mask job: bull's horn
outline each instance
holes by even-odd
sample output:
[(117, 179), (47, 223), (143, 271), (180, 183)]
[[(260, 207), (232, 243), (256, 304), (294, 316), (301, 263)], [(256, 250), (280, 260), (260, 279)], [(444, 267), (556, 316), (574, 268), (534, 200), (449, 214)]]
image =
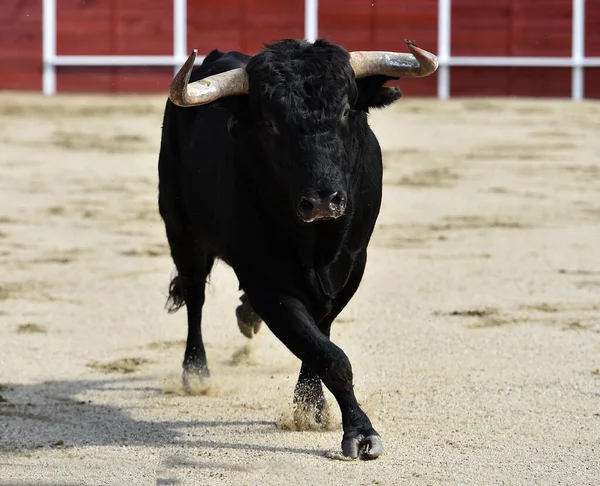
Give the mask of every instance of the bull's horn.
[(169, 98), (174, 104), (184, 107), (194, 106), (206, 104), (226, 96), (248, 94), (248, 80), (246, 72), (243, 68), (236, 68), (222, 73), (216, 74), (188, 84), (194, 65), (197, 55), (197, 51), (195, 48), (186, 61), (175, 76), (170, 85), (169, 90)]
[(395, 77), (422, 77), (427, 76), (436, 71), (439, 63), (438, 59), (435, 55), (420, 48), (413, 41), (405, 40), (408, 48), (412, 54), (404, 53), (373, 51), (356, 51), (350, 53), (350, 62), (357, 78), (380, 74)]

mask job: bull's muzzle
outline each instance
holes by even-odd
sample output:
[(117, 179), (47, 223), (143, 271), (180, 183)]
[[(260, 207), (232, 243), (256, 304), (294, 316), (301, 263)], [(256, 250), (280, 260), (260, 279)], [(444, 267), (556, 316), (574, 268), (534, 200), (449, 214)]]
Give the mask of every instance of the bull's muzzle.
[(297, 208), (298, 214), (301, 220), (308, 223), (320, 220), (335, 219), (343, 215), (345, 211), (347, 202), (346, 195), (341, 191), (329, 192), (331, 191), (321, 191), (307, 194), (301, 198)]

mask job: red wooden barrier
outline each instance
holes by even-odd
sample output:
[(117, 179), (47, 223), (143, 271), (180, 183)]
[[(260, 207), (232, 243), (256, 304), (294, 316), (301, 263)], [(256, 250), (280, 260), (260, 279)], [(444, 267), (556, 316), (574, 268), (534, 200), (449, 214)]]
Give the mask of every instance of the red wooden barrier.
[[(389, 50), (407, 52), (405, 38), (417, 41), (420, 46), (433, 52), (437, 51), (437, 0), (421, 0), (417, 2), (403, 2), (396, 0), (347, 0), (342, 3), (337, 0), (319, 0), (319, 35), (331, 41), (342, 45), (348, 50)], [(405, 79), (397, 83), (390, 83), (390, 85), (399, 85), (404, 94), (430, 96), (436, 94), (437, 74), (418, 80)]]
[(2, 0), (0, 11), (0, 89), (30, 90), (41, 91), (42, 49), (42, 13), (41, 0)]
[[(571, 57), (571, 0), (487, 0), (483, 2), (476, 0), (452, 0), (452, 56), (535, 56)], [(452, 69), (451, 96), (550, 96), (570, 97), (571, 88), (571, 70), (567, 68), (545, 68), (461, 67)]]
[[(571, 0), (452, 0), (452, 55), (473, 56), (571, 56)], [(57, 0), (57, 53), (64, 55), (171, 55), (173, 47), (173, 13), (171, 0)], [(422, 46), (435, 52), (437, 48), (437, 0), (404, 1), (398, 0), (319, 0), (319, 35), (350, 49), (405, 50), (404, 38), (414, 39)], [(302, 38), (304, 30), (304, 0), (188, 0), (188, 46), (205, 53), (214, 48), (255, 53), (264, 43), (287, 37)], [(1, 0), (0, 17), (0, 89), (41, 90), (42, 15), (42, 0)], [(500, 68), (459, 67), (451, 69), (451, 96), (571, 96), (571, 71), (567, 68)], [(172, 75), (172, 68), (125, 67), (57, 68), (57, 88), (59, 92), (165, 92)], [(600, 1), (587, 0), (586, 5), (586, 55), (600, 57)], [(407, 95), (436, 95), (437, 74), (421, 80), (402, 80), (399, 85)], [(600, 68), (585, 69), (585, 96), (600, 98)]]
[[(586, 18), (585, 29), (586, 33), (585, 52), (586, 56), (593, 56), (600, 57), (600, 2), (597, 0), (588, 0), (586, 3)], [(590, 68), (585, 70), (585, 89), (586, 97), (600, 98), (600, 68)]]

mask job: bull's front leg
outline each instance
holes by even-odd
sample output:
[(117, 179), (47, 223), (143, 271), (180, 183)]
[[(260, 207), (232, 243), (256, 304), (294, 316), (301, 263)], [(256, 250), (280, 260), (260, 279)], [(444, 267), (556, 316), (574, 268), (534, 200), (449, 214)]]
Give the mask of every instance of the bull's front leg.
[[(295, 389), (294, 400), (297, 405), (304, 413), (313, 414), (316, 422), (321, 424), (327, 404), (318, 374), (314, 371), (305, 363), (303, 363), (300, 372), (297, 384)], [(363, 276), (367, 257), (366, 250), (362, 250), (353, 260), (353, 268), (346, 284), (340, 293), (333, 301), (331, 309), (328, 314), (324, 316), (318, 324), (319, 328), (326, 337), (330, 337), (331, 325), (339, 314), (343, 310), (355, 293), (359, 286)]]
[(282, 294), (265, 286), (263, 282), (257, 282), (251, 279), (244, 281), (243, 286), (252, 306), (271, 330), (289, 349), (296, 356), (316, 373), (335, 398), (341, 410), (343, 428), (342, 451), (345, 456), (356, 459), (361, 451), (366, 458), (377, 458), (382, 452), (383, 448), (380, 436), (372, 426), (371, 421), (358, 404), (353, 389), (353, 376), (350, 362), (345, 353), (321, 332), (303, 303), (296, 298)]

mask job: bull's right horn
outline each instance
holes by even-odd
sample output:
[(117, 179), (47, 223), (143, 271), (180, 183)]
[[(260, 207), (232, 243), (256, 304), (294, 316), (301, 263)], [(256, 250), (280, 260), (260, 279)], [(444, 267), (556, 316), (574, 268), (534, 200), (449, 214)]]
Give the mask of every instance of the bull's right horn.
[(350, 53), (350, 62), (357, 78), (380, 74), (395, 77), (422, 77), (427, 76), (436, 71), (439, 64), (438, 58), (433, 54), (420, 48), (413, 42), (409, 40), (405, 40), (408, 48), (412, 54), (405, 53), (374, 51), (356, 51)]
[(214, 101), (222, 97), (236, 95), (248, 94), (248, 78), (244, 68), (236, 68), (222, 73), (216, 74), (188, 84), (194, 65), (197, 55), (197, 51), (195, 48), (186, 61), (175, 76), (170, 85), (169, 90), (169, 98), (174, 104), (184, 107), (196, 106), (206, 104)]

